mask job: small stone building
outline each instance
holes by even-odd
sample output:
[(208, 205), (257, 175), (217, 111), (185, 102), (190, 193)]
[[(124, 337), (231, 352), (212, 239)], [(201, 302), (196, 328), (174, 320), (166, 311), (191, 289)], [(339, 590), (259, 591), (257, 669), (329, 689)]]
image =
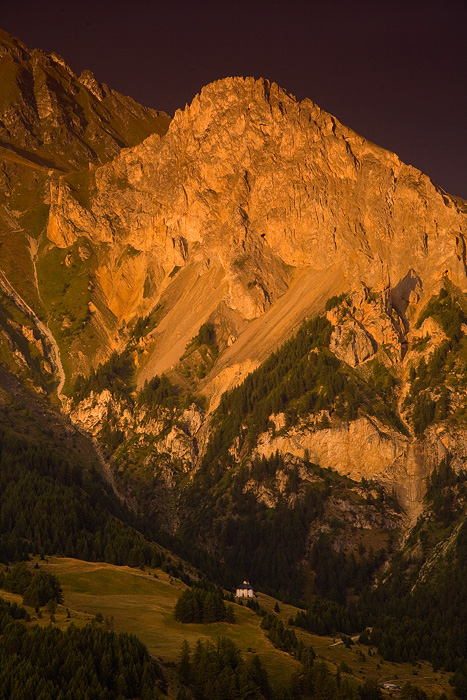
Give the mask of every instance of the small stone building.
[(238, 598), (256, 598), (257, 596), (253, 588), (248, 581), (243, 581), (242, 585), (237, 587), (235, 596)]

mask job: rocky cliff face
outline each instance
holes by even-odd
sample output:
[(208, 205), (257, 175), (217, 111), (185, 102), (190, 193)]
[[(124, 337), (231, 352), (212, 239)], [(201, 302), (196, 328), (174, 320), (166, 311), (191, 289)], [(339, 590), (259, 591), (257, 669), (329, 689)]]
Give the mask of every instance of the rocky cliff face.
[[(247, 455), (232, 444), (230, 454), (242, 460), (278, 452), (312, 460), (355, 478), (375, 478), (396, 489), (413, 516), (419, 512), (424, 478), (448, 447), (463, 455), (464, 434), (460, 419), (448, 427), (446, 410), (431, 416), (427, 433), (414, 423), (415, 381), (421, 356), (427, 363), (446, 342), (448, 333), (432, 314), (416, 325), (427, 302), (447, 286), (459, 305), (467, 292), (466, 262), (467, 204), (441, 191), (425, 175), (350, 130), (309, 100), (300, 101), (266, 80), (230, 78), (209, 85), (168, 124), (167, 116), (144, 108), (98, 83), (89, 71), (77, 78), (60, 57), (29, 50), (20, 42), (2, 34), (1, 66), (7, 87), (0, 108), (4, 196), (0, 210), (5, 233), (2, 243), (2, 268), (11, 285), (45, 319), (56, 341), (66, 377), (65, 392), (72, 394), (74, 380), (116, 353), (126, 352), (131, 359), (135, 380), (121, 403), (102, 385), (74, 406), (70, 416), (84, 429), (113, 447), (118, 464), (138, 463), (173, 487), (200, 467), (210, 436), (212, 414), (225, 391), (238, 384), (301, 326), (303, 320), (325, 309), (333, 330), (326, 351), (341, 362), (339, 371), (364, 386), (377, 362), (393, 377), (399, 424), (385, 425), (365, 404), (339, 419), (341, 408), (261, 433)], [(196, 408), (196, 425), (184, 415), (188, 406), (163, 407), (151, 421), (136, 399), (146, 380), (167, 372), (177, 392), (203, 393), (208, 414)], [(208, 323), (214, 328), (215, 350), (200, 339), (190, 345)], [(451, 386), (449, 400), (461, 414), (464, 388)], [(424, 389), (427, 402), (441, 402), (440, 389)], [(458, 347), (457, 371), (461, 372), (462, 348)], [(317, 424), (325, 416), (330, 425)]]
[[(164, 305), (165, 320), (159, 325), (157, 347), (150, 351), (141, 378), (171, 368), (203, 320), (216, 313), (227, 319), (234, 338), (242, 321), (256, 328), (255, 341), (233, 343), (229, 351), (229, 364), (251, 358), (259, 361), (321, 301), (316, 290), (325, 285), (329, 296), (337, 288), (351, 290), (363, 283), (367, 289), (385, 293), (399, 319), (402, 334), (419, 300), (430, 296), (445, 275), (462, 290), (466, 289), (465, 252), (466, 206), (437, 189), (424, 174), (400, 162), (397, 156), (369, 143), (307, 100), (300, 103), (273, 83), (237, 78), (220, 81), (203, 89), (190, 106), (176, 114), (165, 137), (152, 136), (138, 147), (123, 151), (112, 162), (91, 172), (85, 206), (65, 176), (52, 182), (47, 238), (56, 246), (68, 249), (84, 235), (96, 252), (95, 284), (120, 327), (158, 302)], [(283, 321), (279, 333), (263, 328), (260, 318), (277, 307)], [(296, 314), (286, 306), (296, 284), (303, 299)], [(371, 340), (361, 340), (370, 353)]]
[[(152, 478), (162, 480), (167, 488), (173, 489), (184, 476), (191, 473), (196, 463), (199, 451), (199, 440), (204, 438), (202, 428), (204, 420), (204, 413), (195, 403), (182, 410), (161, 408), (151, 412), (146, 406), (136, 406), (130, 401), (115, 398), (109, 390), (105, 389), (99, 393), (91, 392), (89, 396), (75, 406), (69, 401), (68, 409), (71, 420), (87, 434), (108, 446), (113, 434), (118, 436), (117, 452), (114, 456), (114, 463), (122, 462), (122, 470), (131, 464), (131, 468), (139, 468)], [(110, 450), (115, 452), (115, 444), (110, 443)]]
[(97, 81), (88, 70), (78, 77), (58, 55), (29, 49), (19, 40), (0, 30), (0, 196), (1, 266), (14, 288), (38, 314), (44, 315), (45, 309), (35, 270), (39, 238), (46, 227), (50, 200), (48, 179), (56, 173), (87, 169), (92, 165), (106, 162), (119, 153), (122, 147), (134, 146), (152, 133), (165, 134), (170, 119), (166, 114), (146, 108)]
[(256, 453), (260, 456), (270, 457), (277, 452), (296, 456), (302, 459), (306, 457), (323, 467), (332, 469), (357, 481), (365, 480), (374, 481), (384, 485), (390, 492), (394, 491), (405, 508), (410, 522), (414, 522), (423, 510), (423, 498), (425, 491), (425, 481), (436, 465), (452, 450), (456, 456), (454, 466), (463, 469), (465, 446), (465, 430), (454, 430), (443, 426), (428, 432), (425, 441), (417, 441), (385, 426), (375, 419), (362, 417), (352, 422), (342, 422), (338, 425), (326, 428), (319, 427), (313, 422), (305, 421), (284, 435), (274, 436), (270, 433), (262, 434), (258, 440)]

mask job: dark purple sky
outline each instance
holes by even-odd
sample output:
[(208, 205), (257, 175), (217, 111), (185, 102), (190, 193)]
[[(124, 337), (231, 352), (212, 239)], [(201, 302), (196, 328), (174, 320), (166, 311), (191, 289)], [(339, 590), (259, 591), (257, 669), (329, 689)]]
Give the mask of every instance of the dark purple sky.
[(0, 11), (0, 26), (23, 40), (29, 47), (58, 52), (77, 73), (86, 67), (94, 71), (97, 79), (146, 105), (170, 112), (189, 103), (204, 84), (229, 75), (250, 75), (272, 79), (300, 99), (307, 97), (370, 140), (394, 151), (405, 161), (421, 169), (447, 191), (467, 198), (467, 0), (371, 0), (318, 0), (279, 2), (259, 0), (228, 2), (220, 0), (133, 0), (126, 3), (82, 0), (76, 2), (8, 0)]

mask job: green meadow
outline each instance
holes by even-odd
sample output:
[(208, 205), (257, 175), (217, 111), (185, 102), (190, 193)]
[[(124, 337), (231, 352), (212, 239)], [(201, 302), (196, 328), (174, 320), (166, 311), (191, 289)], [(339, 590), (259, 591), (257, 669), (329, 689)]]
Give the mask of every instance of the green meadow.
[(58, 576), (62, 585), (64, 596), (64, 606), (77, 613), (93, 616), (100, 612), (105, 617), (114, 617), (114, 630), (134, 633), (146, 644), (150, 652), (165, 664), (170, 664), (178, 661), (182, 644), (185, 638), (192, 647), (198, 639), (215, 641), (222, 636), (228, 636), (246, 653), (257, 653), (263, 661), (273, 682), (287, 681), (291, 674), (301, 666), (287, 654), (275, 648), (260, 628), (260, 617), (245, 606), (234, 605), (236, 620), (235, 625), (222, 622), (207, 625), (199, 624), (182, 624), (174, 619), (173, 610), (178, 598), (186, 587), (183, 583), (160, 570), (144, 571), (127, 567), (119, 567), (103, 563), (92, 563), (52, 557), (45, 566), (46, 570)]
[[(186, 587), (182, 582), (159, 570), (143, 570), (100, 563), (93, 563), (67, 558), (51, 557), (38, 565), (59, 578), (63, 589), (64, 602), (55, 613), (55, 624), (63, 629), (72, 622), (81, 626), (101, 613), (116, 631), (134, 633), (146, 644), (151, 654), (160, 660), (172, 676), (172, 665), (178, 661), (182, 644), (185, 638), (192, 647), (198, 639), (215, 642), (220, 636), (227, 636), (235, 642), (245, 655), (258, 654), (267, 670), (273, 684), (284, 684), (301, 665), (289, 655), (273, 646), (260, 626), (261, 618), (245, 606), (234, 604), (236, 624), (222, 622), (211, 624), (182, 624), (174, 619), (173, 610), (178, 598)], [(402, 686), (406, 681), (419, 686), (428, 693), (445, 691), (452, 698), (452, 690), (449, 684), (449, 674), (433, 671), (428, 663), (396, 664), (385, 661), (374, 650), (356, 641), (348, 648), (337, 638), (316, 636), (296, 628), (296, 634), (336, 671), (338, 667), (363, 682), (368, 678), (375, 679), (380, 683), (392, 681)], [(279, 615), (286, 625), (291, 616), (295, 616), (297, 608), (279, 602)], [(273, 611), (277, 600), (259, 593), (258, 603), (269, 612)], [(31, 616), (40, 624), (50, 624), (49, 614), (44, 611), (41, 619), (30, 609)], [(21, 597), (1, 591), (2, 597), (21, 603)]]

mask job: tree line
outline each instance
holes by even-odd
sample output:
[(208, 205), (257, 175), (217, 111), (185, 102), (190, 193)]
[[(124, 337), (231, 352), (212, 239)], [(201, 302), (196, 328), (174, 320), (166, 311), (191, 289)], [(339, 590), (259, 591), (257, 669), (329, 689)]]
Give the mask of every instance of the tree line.
[(157, 700), (166, 689), (167, 685), (160, 667), (149, 655), (145, 646), (133, 635), (105, 630), (92, 623), (80, 629), (71, 624), (64, 633), (55, 627), (25, 626), (19, 619), (26, 620), (26, 615), (19, 616), (17, 608), (0, 601), (0, 700), (93, 700), (100, 698), (107, 700), (120, 700), (127, 698), (146, 700)]
[(397, 381), (382, 363), (375, 361), (371, 375), (365, 380), (328, 350), (333, 325), (323, 315), (304, 322), (295, 336), (285, 343), (237, 387), (223, 395), (214, 416), (214, 427), (203, 462), (204, 469), (213, 469), (217, 463), (232, 464), (229, 448), (237, 437), (250, 448), (254, 445), (259, 434), (271, 428), (270, 417), (275, 414), (285, 413), (287, 428), (295, 424), (303, 417), (325, 411), (336, 416), (340, 420), (354, 420), (361, 414), (372, 415), (403, 432), (406, 430), (397, 413), (397, 405), (393, 390)]
[(117, 498), (95, 469), (85, 468), (61, 457), (48, 442), (34, 443), (0, 427), (0, 562), (7, 563), (29, 558), (29, 554), (55, 554), (89, 560), (103, 560), (116, 564), (160, 566), (165, 558), (158, 546), (148, 540), (130, 524), (135, 519)]

